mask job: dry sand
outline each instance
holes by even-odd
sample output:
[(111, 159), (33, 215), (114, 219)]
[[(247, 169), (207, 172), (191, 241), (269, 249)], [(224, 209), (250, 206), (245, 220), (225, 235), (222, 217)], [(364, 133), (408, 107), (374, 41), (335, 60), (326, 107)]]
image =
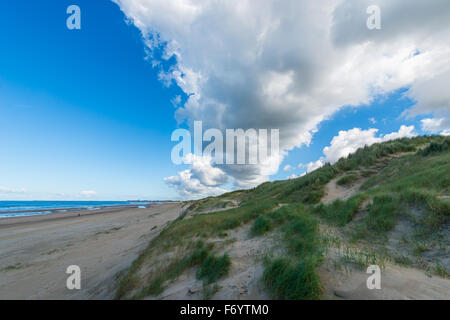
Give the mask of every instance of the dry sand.
[[(248, 224), (228, 231), (228, 239), (234, 239), (235, 241), (228, 245), (222, 246), (224, 239), (211, 239), (215, 246), (222, 249), (217, 254), (227, 253), (231, 259), (231, 265), (230, 270), (227, 276), (217, 282), (218, 290), (209, 298), (213, 300), (265, 300), (270, 299), (270, 294), (264, 287), (261, 279), (263, 274), (264, 268), (262, 261), (265, 254), (276, 251), (273, 247), (277, 242), (274, 239), (274, 234), (265, 235), (264, 237), (249, 237), (249, 231), (252, 224)], [(170, 300), (200, 300), (204, 298), (204, 294), (202, 282), (196, 278), (196, 271), (194, 267), (178, 277), (157, 299)], [(147, 299), (155, 299), (154, 297), (147, 297)]]
[(337, 183), (340, 177), (333, 179), (325, 186), (325, 190), (326, 194), (322, 199), (323, 204), (329, 204), (337, 199), (346, 200), (357, 193), (362, 185), (367, 179), (360, 179), (354, 183), (349, 186), (339, 186)]
[(371, 275), (353, 265), (349, 264), (342, 269), (338, 270), (326, 266), (322, 266), (319, 272), (324, 289), (324, 294), (323, 299), (365, 300), (450, 300), (450, 280), (426, 273), (422, 270), (389, 264), (381, 272), (381, 289), (368, 289), (367, 284), (367, 279)]
[[(415, 269), (390, 264), (381, 273), (381, 289), (368, 290), (366, 280), (370, 275), (360, 270), (354, 266), (347, 265), (343, 270), (335, 270), (322, 266), (320, 273), (321, 280), (324, 286), (324, 299), (367, 300), (413, 300), (417, 299), (422, 300), (450, 300), (450, 280), (431, 275), (422, 270)], [(336, 183), (340, 176), (330, 181), (325, 187), (326, 193), (321, 202), (328, 204), (337, 199), (345, 200), (357, 193), (360, 187), (367, 178), (361, 178), (350, 186), (340, 186)]]
[[(181, 204), (170, 203), (145, 209), (107, 209), (90, 212), (86, 211), (78, 212), (47, 214), (49, 215), (15, 218), (0, 219), (0, 299), (113, 299), (119, 273), (128, 267), (149, 242), (161, 229), (180, 215), (183, 209)], [(81, 269), (81, 290), (67, 290), (66, 285), (66, 268), (71, 265), (78, 265)]]

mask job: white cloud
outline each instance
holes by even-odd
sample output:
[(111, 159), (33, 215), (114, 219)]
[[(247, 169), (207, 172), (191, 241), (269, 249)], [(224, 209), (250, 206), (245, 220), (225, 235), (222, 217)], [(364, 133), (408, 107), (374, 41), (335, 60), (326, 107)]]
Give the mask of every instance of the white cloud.
[(84, 191), (80, 191), (80, 195), (82, 196), (89, 197), (94, 196), (98, 193), (96, 191), (90, 190), (82, 190)]
[(383, 136), (377, 136), (378, 129), (372, 128), (367, 130), (363, 130), (359, 128), (354, 128), (347, 131), (339, 131), (339, 134), (332, 139), (330, 145), (323, 149), (324, 157), (315, 162), (312, 162), (306, 165), (313, 169), (307, 171), (314, 170), (327, 162), (334, 163), (338, 161), (341, 157), (345, 157), (354, 152), (359, 148), (364, 147), (365, 145), (369, 146), (373, 144), (405, 137), (413, 137), (417, 135), (414, 130), (415, 130), (414, 126), (408, 126), (402, 125), (398, 132), (394, 132)]
[(287, 165), (282, 169), (285, 171), (289, 171), (293, 169), (295, 169), (290, 165), (289, 164)]
[(0, 194), (22, 194), (27, 192), (27, 190), (23, 188), (19, 189), (10, 188), (8, 187), (0, 186)]
[(228, 176), (220, 169), (211, 165), (212, 161), (211, 157), (207, 156), (202, 157), (192, 154), (188, 154), (186, 157), (185, 163), (191, 164), (191, 168), (190, 171), (192, 175), (192, 178), (194, 178), (204, 185), (209, 186), (215, 186), (222, 185), (228, 182)]
[[(440, 54), (444, 57), (436, 57), (437, 59), (441, 60), (442, 65), (436, 65), (435, 68), (439, 70), (433, 70), (434, 76), (429, 76), (422, 79), (417, 79), (413, 84), (410, 90), (410, 95), (417, 103), (408, 114), (415, 115), (431, 113), (440, 118), (449, 118), (450, 102), (450, 90), (448, 90), (448, 85), (450, 82), (450, 53), (446, 49), (442, 48), (443, 52)], [(450, 127), (450, 121), (446, 120), (446, 125)], [(434, 59), (435, 57), (429, 57), (429, 59)], [(442, 71), (438, 69), (442, 67)]]
[(333, 163), (339, 160), (339, 158), (344, 157), (362, 147), (365, 145), (370, 145), (377, 142), (381, 142), (381, 138), (378, 138), (375, 136), (378, 131), (378, 129), (361, 130), (360, 128), (355, 128), (348, 131), (340, 131), (338, 135), (334, 137), (331, 141), (331, 145), (324, 148), (323, 152), (326, 158), (329, 162)]
[(405, 138), (405, 137), (409, 138), (417, 136), (417, 134), (415, 131), (415, 127), (413, 126), (408, 126), (402, 125), (399, 130), (398, 132), (394, 132), (389, 134), (384, 135), (381, 139), (383, 140), (381, 141), (386, 141), (393, 140), (401, 138)]
[(181, 97), (180, 95), (176, 95), (171, 101), (172, 105), (176, 108), (180, 107), (182, 98)]
[(213, 187), (202, 184), (198, 179), (194, 178), (192, 172), (189, 170), (185, 170), (180, 172), (175, 176), (164, 178), (164, 181), (170, 186), (175, 188), (182, 197), (187, 198), (200, 198), (210, 196), (216, 196), (227, 192), (227, 190), (217, 187)]
[[(295, 147), (309, 144), (318, 124), (346, 105), (357, 106), (370, 103), (375, 95), (385, 94), (401, 88), (410, 87), (406, 95), (417, 101), (417, 105), (409, 114), (432, 113), (443, 117), (449, 112), (450, 90), (446, 90), (450, 73), (450, 3), (446, 0), (427, 2), (420, 0), (376, 0), (382, 9), (382, 29), (374, 31), (366, 28), (366, 9), (373, 1), (330, 0), (316, 1), (297, 0), (221, 1), (178, 0), (114, 0), (132, 23), (141, 30), (151, 55), (155, 50), (163, 49), (163, 60), (175, 56), (176, 64), (168, 70), (161, 70), (161, 79), (167, 84), (174, 81), (189, 97), (186, 103), (176, 110), (177, 121), (186, 121), (191, 127), (194, 120), (203, 120), (205, 127), (224, 128), (280, 128), (281, 159)], [(269, 178), (258, 166), (223, 166), (222, 171), (233, 178), (238, 186), (252, 186)], [(354, 138), (355, 144), (344, 144), (345, 150), (326, 149), (332, 159), (353, 149), (359, 142)], [(373, 131), (368, 131), (362, 139), (369, 143), (378, 139)], [(155, 60), (154, 65), (163, 66)]]
[(187, 198), (200, 198), (202, 197), (219, 195), (228, 191), (219, 187), (219, 186), (228, 183), (228, 176), (220, 169), (211, 165), (212, 160), (211, 157), (202, 157), (192, 154), (188, 154), (185, 159), (185, 162), (191, 164), (191, 168), (180, 172), (175, 176), (164, 178), (164, 181), (170, 186), (176, 189), (180, 196)]
[(421, 129), (424, 131), (432, 133), (437, 133), (442, 131), (444, 136), (446, 132), (447, 132), (450, 127), (450, 123), (444, 118), (427, 118), (422, 120), (421, 121)]
[(307, 173), (311, 172), (321, 167), (325, 164), (325, 162), (323, 158), (321, 158), (316, 161), (310, 162), (306, 164), (299, 164), (299, 168), (305, 168)]
[(369, 117), (369, 121), (373, 124), (376, 124), (377, 122), (375, 118), (371, 117), (370, 119)]

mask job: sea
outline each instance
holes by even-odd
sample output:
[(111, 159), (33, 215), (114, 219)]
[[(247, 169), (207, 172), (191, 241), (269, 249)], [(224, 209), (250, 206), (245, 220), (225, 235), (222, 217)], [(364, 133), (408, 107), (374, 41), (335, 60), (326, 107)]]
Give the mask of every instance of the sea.
[(158, 204), (158, 202), (148, 201), (0, 201), (0, 218), (39, 215), (60, 212), (64, 212), (86, 210), (98, 210), (106, 207), (129, 206), (135, 206), (138, 208), (146, 208), (148, 204)]

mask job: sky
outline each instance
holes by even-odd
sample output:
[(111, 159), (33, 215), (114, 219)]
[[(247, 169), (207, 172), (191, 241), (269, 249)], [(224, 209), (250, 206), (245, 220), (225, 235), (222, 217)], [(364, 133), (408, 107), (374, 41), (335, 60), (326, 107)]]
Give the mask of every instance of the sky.
[[(281, 3), (272, 0), (250, 1), (201, 1), (197, 0), (33, 1), (18, 0), (0, 5), (0, 200), (76, 200), (187, 199), (219, 194), (228, 190), (253, 187), (265, 181), (297, 177), (368, 144), (423, 134), (448, 134), (450, 127), (450, 4), (443, 0), (424, 5), (425, 1), (352, 1), (340, 0), (312, 1), (286, 0)], [(177, 128), (192, 130), (194, 120), (202, 121), (205, 128), (232, 129), (280, 129), (280, 154), (276, 156), (278, 166), (265, 170), (264, 165), (216, 165), (210, 158), (191, 156), (185, 164), (177, 165), (171, 160), (171, 150), (177, 144), (170, 139)], [(81, 9), (81, 30), (68, 30), (66, 23), (68, 6), (74, 4)], [(367, 7), (372, 4), (380, 6), (381, 28), (372, 30), (366, 27)]]

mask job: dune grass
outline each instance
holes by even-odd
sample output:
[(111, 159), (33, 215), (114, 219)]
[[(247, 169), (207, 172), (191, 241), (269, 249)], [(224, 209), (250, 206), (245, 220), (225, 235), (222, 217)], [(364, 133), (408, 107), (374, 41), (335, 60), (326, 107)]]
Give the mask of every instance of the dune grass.
[[(366, 190), (367, 194), (377, 199), (375, 206), (380, 205), (391, 197), (391, 204), (382, 204), (388, 207), (378, 209), (378, 211), (395, 212), (387, 218), (392, 217), (402, 211), (407, 211), (414, 207), (420, 209), (425, 212), (419, 225), (429, 234), (443, 225), (449, 223), (450, 213), (450, 202), (444, 198), (448, 196), (450, 183), (450, 152), (444, 148), (437, 148), (442, 151), (425, 152), (426, 156), (423, 155), (426, 148), (413, 155), (406, 156), (391, 162), (386, 168), (376, 175), (370, 178), (363, 184), (362, 189)], [(446, 144), (450, 139), (446, 138), (441, 144)], [(385, 227), (392, 225), (393, 221), (390, 221)], [(375, 212), (376, 208), (373, 208), (375, 215), (383, 214)], [(435, 151), (436, 147), (431, 147)]]
[(278, 258), (268, 263), (263, 276), (263, 280), (268, 288), (272, 291), (274, 297), (282, 299), (295, 300), (312, 300), (320, 298), (322, 292), (320, 280), (315, 270), (318, 263), (312, 258), (299, 260), (297, 263), (288, 258)]
[(316, 269), (320, 264), (322, 257), (322, 252), (318, 235), (318, 220), (310, 214), (306, 206), (299, 204), (291, 204), (282, 207), (266, 215), (265, 219), (276, 225), (283, 236), (283, 241), (286, 247), (288, 254), (284, 257), (266, 258), (263, 280), (266, 285), (271, 291), (274, 297), (280, 299), (316, 299), (320, 298), (322, 289)]
[(271, 220), (263, 216), (259, 216), (254, 222), (250, 231), (251, 236), (261, 236), (268, 231), (269, 231), (273, 228), (273, 224)]
[[(133, 263), (126, 274), (121, 280), (116, 295), (116, 299), (128, 298), (139, 299), (149, 295), (157, 295), (162, 293), (167, 284), (174, 280), (185, 270), (192, 267), (200, 267), (205, 259), (211, 256), (213, 248), (209, 244), (205, 244), (210, 237), (219, 236), (228, 230), (236, 228), (253, 220), (260, 215), (273, 209), (276, 205), (275, 201), (269, 199), (255, 203), (249, 202), (241, 207), (214, 213), (198, 214), (189, 219), (178, 219), (165, 228), (158, 236), (151, 241), (147, 247)], [(181, 253), (172, 257), (166, 257), (161, 265), (156, 270), (142, 271), (148, 268), (148, 262), (167, 252), (177, 252)], [(142, 272), (148, 275), (142, 279)]]
[[(320, 242), (318, 221), (322, 220), (338, 227), (346, 226), (360, 210), (364, 200), (371, 198), (373, 203), (367, 208), (368, 214), (358, 225), (363, 228), (362, 235), (370, 237), (385, 233), (393, 228), (402, 211), (411, 206), (420, 206), (425, 212), (423, 224), (427, 235), (448, 222), (450, 203), (439, 196), (448, 195), (449, 188), (450, 156), (448, 150), (448, 138), (436, 136), (423, 136), (409, 139), (405, 138), (361, 148), (354, 153), (332, 165), (328, 164), (300, 178), (283, 181), (268, 182), (249, 190), (242, 190), (191, 202), (191, 207), (186, 213), (167, 227), (156, 237), (133, 263), (119, 285), (116, 298), (142, 298), (146, 296), (160, 294), (168, 284), (189, 268), (197, 268), (197, 276), (210, 286), (205, 295), (210, 296), (218, 287), (213, 283), (225, 275), (231, 263), (229, 255), (217, 256), (212, 246), (207, 243), (209, 238), (224, 236), (230, 230), (252, 222), (251, 235), (260, 237), (272, 229), (281, 233), (286, 253), (279, 257), (266, 259), (263, 281), (277, 299), (319, 299), (322, 291), (317, 271), (323, 257), (323, 248)], [(328, 205), (319, 204), (325, 192), (323, 187), (337, 175), (344, 175), (344, 184), (351, 183), (355, 176), (347, 171), (358, 171), (364, 176), (371, 176), (362, 186), (362, 192), (344, 201), (338, 200)], [(379, 173), (376, 164), (392, 154), (408, 153), (398, 159), (394, 159)], [(233, 202), (241, 203), (239, 207), (231, 209), (225, 208)], [(226, 210), (211, 213), (198, 213), (217, 208)], [(187, 213), (197, 213), (188, 219), (184, 219)], [(371, 260), (369, 255), (358, 260)], [(164, 263), (156, 265), (160, 256)], [(168, 255), (174, 252), (179, 254)]]
[(337, 180), (336, 183), (339, 185), (349, 185), (356, 181), (358, 179), (358, 175), (354, 174), (350, 174), (346, 175)]
[(339, 227), (344, 226), (352, 220), (354, 216), (359, 210), (362, 203), (368, 196), (364, 194), (358, 194), (345, 201), (338, 199), (334, 201), (328, 205), (322, 204), (322, 203), (314, 207), (312, 211), (319, 216), (329, 222)]
[(366, 222), (368, 229), (374, 232), (385, 232), (390, 230), (394, 228), (397, 222), (398, 217), (400, 208), (399, 205), (399, 197), (395, 195), (382, 194), (384, 195), (378, 195), (373, 198), (373, 202), (370, 208), (368, 218), (367, 216)]
[(227, 274), (229, 270), (231, 265), (231, 261), (229, 255), (225, 254), (220, 257), (211, 254), (204, 259), (202, 263), (200, 268), (197, 273), (197, 278), (203, 280), (206, 285), (210, 284), (216, 281)]

